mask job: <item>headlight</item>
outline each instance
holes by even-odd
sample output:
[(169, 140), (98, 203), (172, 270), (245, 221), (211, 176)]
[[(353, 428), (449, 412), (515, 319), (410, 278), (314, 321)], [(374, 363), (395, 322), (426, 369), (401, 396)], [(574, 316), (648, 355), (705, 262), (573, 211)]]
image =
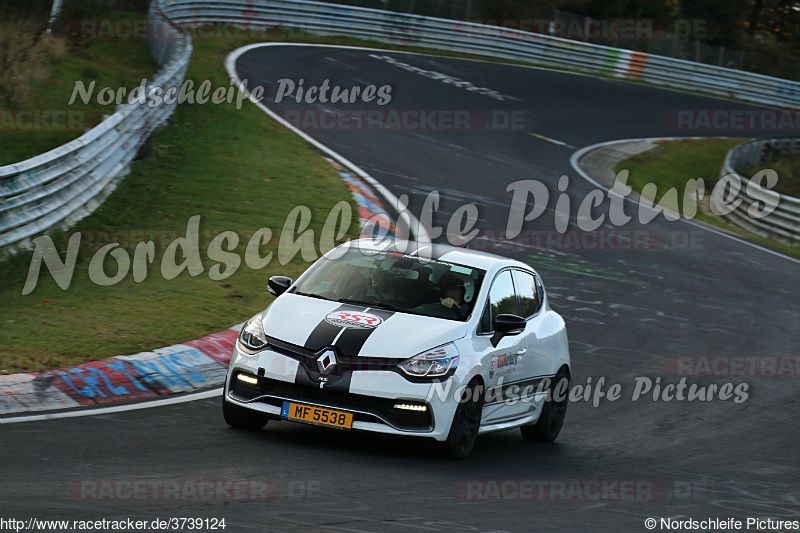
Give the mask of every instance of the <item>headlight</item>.
[(267, 347), (267, 338), (262, 327), (262, 319), (263, 311), (254, 316), (245, 324), (240, 333), (238, 338), (239, 346), (245, 353), (253, 354)]
[(446, 375), (449, 371), (453, 370), (457, 367), (459, 358), (457, 349), (453, 343), (448, 343), (415, 356), (409, 359), (404, 361), (398, 365), (406, 374), (417, 377), (438, 377)]

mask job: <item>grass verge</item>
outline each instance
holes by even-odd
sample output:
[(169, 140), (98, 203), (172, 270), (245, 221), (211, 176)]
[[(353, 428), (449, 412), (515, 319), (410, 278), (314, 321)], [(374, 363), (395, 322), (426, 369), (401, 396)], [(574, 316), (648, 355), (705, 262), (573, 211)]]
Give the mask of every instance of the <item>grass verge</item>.
[[(130, 354), (192, 339), (239, 323), (267, 305), (266, 278), (275, 272), (295, 277), (309, 265), (299, 254), (287, 265), (281, 265), (276, 252), (266, 268), (252, 269), (244, 263), (227, 279), (211, 280), (212, 268), (220, 263), (209, 259), (206, 250), (211, 239), (221, 231), (234, 231), (242, 240), (233, 251), (241, 259), (250, 236), (262, 226), (271, 229), (272, 239), (258, 250), (261, 256), (275, 252), (287, 214), (296, 206), (306, 205), (312, 213), (310, 225), (318, 241), (324, 219), (336, 202), (347, 201), (354, 215), (348, 236), (357, 234), (357, 212), (353, 199), (337, 172), (299, 137), (273, 122), (247, 101), (240, 111), (233, 104), (179, 105), (167, 126), (154, 132), (132, 170), (100, 208), (68, 231), (50, 232), (63, 259), (68, 236), (79, 230), (82, 242), (69, 290), (61, 290), (43, 266), (36, 289), (25, 297), (21, 294), (32, 256), (30, 252), (19, 253), (0, 263), (3, 334), (0, 343), (0, 371), (9, 373), (63, 367), (120, 354)], [(132, 260), (137, 241), (154, 240), (155, 261), (147, 267), (146, 279), (137, 284), (130, 273), (120, 282), (111, 286), (98, 286), (89, 278), (89, 264), (97, 248), (116, 241)], [(204, 271), (193, 277), (186, 271), (168, 282), (158, 269), (167, 244), (185, 233), (188, 219), (196, 214), (201, 216), (199, 252)], [(244, 43), (237, 41), (197, 40), (187, 77), (197, 84), (208, 78), (214, 87), (228, 87), (229, 80), (222, 65), (228, 52)], [(118, 264), (108, 255), (104, 263), (105, 275), (114, 277)]]
[(768, 168), (773, 169), (780, 178), (773, 190), (781, 194), (791, 196), (796, 198), (800, 197), (800, 154), (796, 153), (781, 154), (779, 153), (773, 153), (761, 160), (758, 164), (746, 166), (739, 170), (748, 176), (752, 176), (757, 172), (763, 169)]
[[(647, 183), (654, 183), (657, 187), (656, 196), (644, 195), (650, 200), (659, 201), (667, 190), (673, 188), (677, 189), (677, 198), (682, 199), (687, 180), (703, 178), (706, 189), (706, 200), (716, 183), (727, 153), (734, 147), (746, 141), (746, 139), (693, 139), (677, 141), (662, 141), (657, 148), (638, 154), (620, 162), (615, 166), (614, 171), (629, 170), (628, 184), (639, 194)], [(800, 258), (800, 249), (757, 235), (737, 227), (714, 215), (701, 206), (694, 219), (712, 224), (723, 229), (782, 252), (793, 257)], [(680, 205), (671, 205), (665, 201), (666, 206), (675, 211), (683, 213)]]

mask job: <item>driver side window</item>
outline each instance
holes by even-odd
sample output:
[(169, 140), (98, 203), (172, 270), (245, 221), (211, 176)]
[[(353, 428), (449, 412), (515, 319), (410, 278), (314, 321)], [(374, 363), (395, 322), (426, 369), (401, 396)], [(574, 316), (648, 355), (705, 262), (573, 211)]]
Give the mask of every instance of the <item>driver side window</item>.
[(480, 329), (479, 333), (491, 333), (494, 329), (493, 325), (494, 319), (498, 314), (517, 314), (517, 307), (511, 271), (507, 270), (500, 273), (495, 277), (490, 290), (488, 303), (481, 318)]

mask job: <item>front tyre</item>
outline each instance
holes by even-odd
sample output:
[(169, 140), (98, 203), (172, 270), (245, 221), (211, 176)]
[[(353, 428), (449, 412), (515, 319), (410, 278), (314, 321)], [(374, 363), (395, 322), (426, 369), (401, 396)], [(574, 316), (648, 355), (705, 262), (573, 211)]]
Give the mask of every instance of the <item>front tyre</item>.
[[(562, 367), (557, 374), (554, 380), (554, 386), (550, 388), (550, 391), (559, 391), (556, 395), (562, 397), (556, 398), (551, 396), (546, 400), (539, 418), (535, 424), (520, 427), (523, 438), (530, 441), (545, 442), (551, 442), (555, 441), (559, 434), (565, 418), (568, 401), (568, 389), (569, 378), (567, 373)], [(564, 384), (558, 385), (564, 381)]]
[(269, 419), (268, 415), (263, 414), (229, 403), (225, 398), (223, 392), (223, 415), (226, 423), (233, 428), (253, 431), (262, 429), (265, 426)]
[(479, 431), (484, 401), (483, 386), (476, 380), (472, 380), (465, 389), (456, 411), (448, 436), (445, 441), (436, 443), (441, 454), (452, 459), (465, 459), (471, 452), (474, 447)]

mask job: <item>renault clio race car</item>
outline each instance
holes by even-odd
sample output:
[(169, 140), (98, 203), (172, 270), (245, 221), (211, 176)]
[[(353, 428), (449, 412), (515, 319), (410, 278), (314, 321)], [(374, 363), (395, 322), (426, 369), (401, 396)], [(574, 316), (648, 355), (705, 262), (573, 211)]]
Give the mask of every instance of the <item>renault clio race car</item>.
[(281, 276), (270, 277), (267, 287), (278, 298), (244, 325), (234, 349), (224, 386), (223, 415), (230, 427), (259, 430), (270, 420), (288, 420), (334, 428), (431, 437), (446, 455), (462, 459), (470, 453), (479, 433), (519, 427), (528, 440), (553, 441), (559, 434), (566, 411), (570, 361), (565, 323), (550, 307), (539, 275), (525, 263), (491, 254), (442, 245), (420, 245), (400, 240), (378, 246), (367, 239), (342, 244), (315, 262), (297, 281)]

